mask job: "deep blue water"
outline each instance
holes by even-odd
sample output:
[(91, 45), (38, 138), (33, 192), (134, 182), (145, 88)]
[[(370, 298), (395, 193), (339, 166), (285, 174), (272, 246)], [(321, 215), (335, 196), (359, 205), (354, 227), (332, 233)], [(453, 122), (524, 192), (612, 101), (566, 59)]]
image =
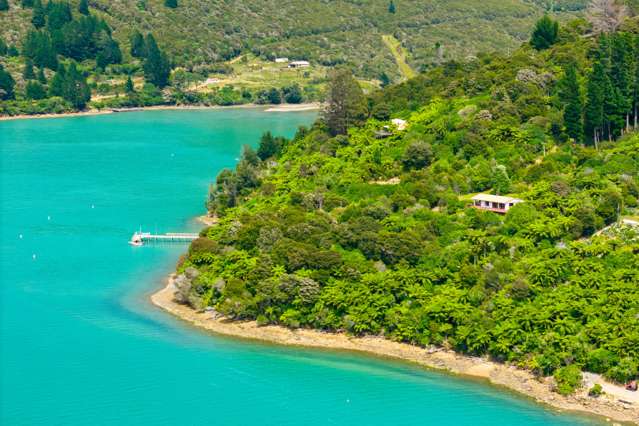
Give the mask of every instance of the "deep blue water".
[(198, 229), (192, 218), (203, 213), (207, 187), (221, 168), (234, 165), (243, 143), (255, 144), (263, 130), (291, 136), (299, 124), (310, 124), (314, 113), (270, 113), (247, 109), (222, 110), (141, 112), (112, 115), (0, 122), (0, 234), (1, 240), (0, 345), (0, 425), (100, 425), (104, 424), (231, 425), (323, 425), (327, 424), (404, 425), (414, 424), (453, 425), (560, 425), (591, 424), (584, 418), (557, 413), (490, 386), (424, 370), (414, 366), (352, 354), (298, 349), (250, 343), (210, 335), (189, 327), (149, 304), (148, 296), (171, 270), (185, 245), (130, 247), (126, 241), (140, 225), (147, 230), (166, 232)]

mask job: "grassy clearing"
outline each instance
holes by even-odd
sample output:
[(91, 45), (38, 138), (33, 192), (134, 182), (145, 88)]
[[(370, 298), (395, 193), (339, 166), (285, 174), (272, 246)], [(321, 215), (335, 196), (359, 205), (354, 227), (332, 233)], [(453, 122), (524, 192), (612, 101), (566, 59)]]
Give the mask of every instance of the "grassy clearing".
[(402, 46), (399, 40), (391, 35), (386, 34), (381, 36), (384, 43), (390, 50), (396, 62), (398, 67), (401, 74), (404, 79), (409, 79), (413, 77), (417, 74), (410, 66), (407, 62), (407, 54), (405, 50)]

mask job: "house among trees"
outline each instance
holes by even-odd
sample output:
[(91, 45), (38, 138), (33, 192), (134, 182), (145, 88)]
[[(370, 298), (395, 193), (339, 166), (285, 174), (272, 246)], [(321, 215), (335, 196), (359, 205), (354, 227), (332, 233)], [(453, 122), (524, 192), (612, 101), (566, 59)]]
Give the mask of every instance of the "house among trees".
[(293, 61), (289, 63), (288, 67), (291, 68), (303, 68), (310, 67), (310, 63), (308, 61), (300, 60), (298, 61)]
[(279, 58), (275, 58), (274, 62), (277, 63), (287, 63), (289, 62), (289, 58), (285, 57), (277, 57)]
[(523, 200), (515, 198), (495, 195), (487, 194), (479, 194), (472, 197), (473, 203), (473, 207), (498, 213), (503, 214), (507, 213), (510, 208), (517, 204), (524, 202)]

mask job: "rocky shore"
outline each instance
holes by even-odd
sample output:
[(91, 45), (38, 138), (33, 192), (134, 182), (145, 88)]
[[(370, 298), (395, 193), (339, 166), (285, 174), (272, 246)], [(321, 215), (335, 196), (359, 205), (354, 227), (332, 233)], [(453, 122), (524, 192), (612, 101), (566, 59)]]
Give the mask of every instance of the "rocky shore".
[[(451, 373), (483, 379), (495, 385), (502, 386), (559, 410), (581, 412), (604, 417), (608, 421), (639, 425), (639, 393), (626, 391), (623, 387), (606, 382), (600, 376), (588, 374), (585, 386), (573, 395), (565, 397), (553, 391), (554, 382), (552, 378), (538, 379), (528, 371), (482, 358), (465, 356), (440, 348), (423, 348), (407, 344), (394, 342), (380, 337), (355, 337), (344, 334), (324, 332), (306, 329), (294, 330), (278, 326), (260, 326), (254, 321), (235, 321), (227, 319), (212, 311), (197, 311), (185, 304), (178, 303), (175, 298), (176, 288), (175, 284), (176, 276), (172, 274), (166, 286), (151, 296), (152, 302), (159, 307), (196, 326), (223, 335), (287, 345), (363, 352), (412, 362), (426, 367), (447, 371)], [(600, 383), (605, 390), (604, 394), (597, 398), (588, 396), (588, 388), (596, 383)]]

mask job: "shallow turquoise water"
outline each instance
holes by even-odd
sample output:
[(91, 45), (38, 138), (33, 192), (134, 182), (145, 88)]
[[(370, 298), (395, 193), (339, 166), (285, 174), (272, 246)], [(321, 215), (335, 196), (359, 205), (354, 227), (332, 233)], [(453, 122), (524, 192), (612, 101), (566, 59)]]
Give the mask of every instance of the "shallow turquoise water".
[(233, 165), (243, 143), (254, 144), (265, 129), (291, 136), (299, 124), (311, 123), (314, 113), (279, 114), (241, 110), (161, 111), (83, 117), (0, 122), (1, 278), (0, 425), (62, 424), (66, 425), (137, 424), (297, 425), (354, 424), (406, 425), (410, 424), (465, 425), (558, 425), (591, 424), (586, 418), (557, 414), (523, 399), (482, 384), (427, 371), (412, 366), (351, 354), (282, 348), (211, 336), (186, 326), (150, 305), (146, 297), (172, 268), (184, 246), (131, 247), (125, 242), (138, 227), (165, 232), (197, 229), (191, 218), (204, 212), (203, 202), (208, 184), (222, 167)]

